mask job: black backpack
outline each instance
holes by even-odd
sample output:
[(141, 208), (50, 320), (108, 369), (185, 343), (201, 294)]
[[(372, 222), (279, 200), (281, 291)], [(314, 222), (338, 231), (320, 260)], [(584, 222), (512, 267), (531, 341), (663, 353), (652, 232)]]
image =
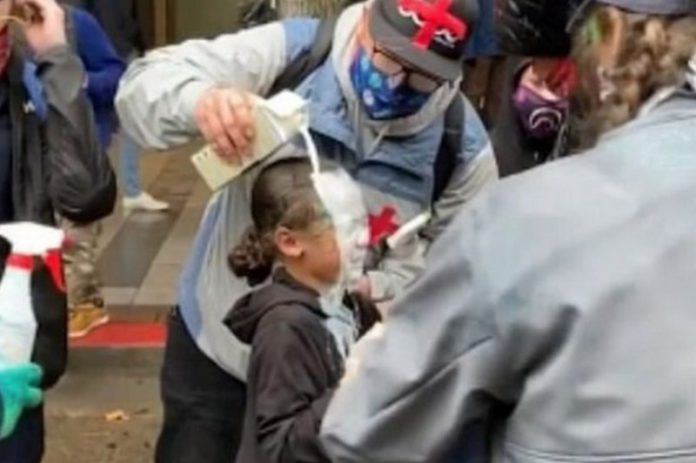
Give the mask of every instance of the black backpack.
[[(445, 128), (434, 164), (434, 175), (433, 194), (431, 200), (433, 204), (440, 198), (446, 188), (457, 165), (457, 158), (462, 148), (462, 132), (465, 120), (465, 110), (462, 98), (456, 97), (447, 109), (445, 116)], [(317, 33), (313, 46), (308, 52), (301, 54), (289, 64), (283, 72), (276, 80), (271, 89), (271, 95), (283, 89), (294, 89), (300, 84), (327, 59), (331, 49), (336, 18), (322, 20), (319, 25)]]

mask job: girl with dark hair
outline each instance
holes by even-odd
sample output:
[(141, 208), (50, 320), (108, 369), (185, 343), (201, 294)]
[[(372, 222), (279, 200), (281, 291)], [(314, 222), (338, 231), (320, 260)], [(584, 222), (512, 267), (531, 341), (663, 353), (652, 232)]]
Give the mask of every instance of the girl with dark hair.
[[(226, 320), (226, 324), (241, 341), (251, 345), (251, 357), (247, 377), (248, 397), (241, 448), (236, 461), (245, 463), (286, 462), (328, 462), (318, 439), (323, 414), (344, 371), (342, 342), (334, 336), (328, 327), (329, 317), (322, 308), (319, 297), (338, 282), (341, 271), (341, 256), (333, 223), (313, 185), (310, 164), (303, 160), (285, 160), (274, 164), (262, 171), (253, 187), (251, 201), (252, 227), (228, 258), (235, 275), (248, 279), (250, 285), (258, 285), (273, 276), (269, 284), (239, 300)], [(360, 332), (377, 320), (376, 310), (368, 304), (353, 304)]]

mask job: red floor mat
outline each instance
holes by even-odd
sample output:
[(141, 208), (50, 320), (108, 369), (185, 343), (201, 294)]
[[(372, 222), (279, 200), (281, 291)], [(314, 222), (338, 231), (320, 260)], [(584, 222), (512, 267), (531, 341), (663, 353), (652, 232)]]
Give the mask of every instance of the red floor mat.
[(81, 348), (98, 347), (131, 348), (155, 348), (163, 346), (166, 338), (166, 329), (164, 324), (160, 323), (131, 323), (115, 322), (103, 326), (96, 329), (86, 336), (82, 338), (70, 340), (71, 347)]

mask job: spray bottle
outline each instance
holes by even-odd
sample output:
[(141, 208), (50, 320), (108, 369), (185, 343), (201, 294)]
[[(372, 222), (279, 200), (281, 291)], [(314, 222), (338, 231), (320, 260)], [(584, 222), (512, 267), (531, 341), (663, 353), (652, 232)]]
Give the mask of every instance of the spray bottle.
[(11, 251), (6, 261), (5, 273), (0, 284), (0, 365), (16, 364), (30, 361), (36, 336), (37, 324), (31, 296), (31, 278), (36, 257), (41, 258), (50, 272), (53, 282), (58, 289), (65, 291), (61, 265), (61, 251), (66, 241), (65, 233), (60, 229), (28, 222), (19, 222), (0, 226), (0, 236), (4, 237), (11, 245)]

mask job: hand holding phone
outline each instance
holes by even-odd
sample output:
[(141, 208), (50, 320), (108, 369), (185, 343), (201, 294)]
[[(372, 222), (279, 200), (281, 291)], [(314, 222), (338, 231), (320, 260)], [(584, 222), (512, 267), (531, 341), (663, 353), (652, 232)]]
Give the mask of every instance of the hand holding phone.
[(14, 0), (12, 14), (23, 20), (22, 28), (28, 44), (32, 49), (36, 55), (42, 55), (54, 48), (66, 45), (67, 41), (65, 26), (65, 10), (54, 0)]

